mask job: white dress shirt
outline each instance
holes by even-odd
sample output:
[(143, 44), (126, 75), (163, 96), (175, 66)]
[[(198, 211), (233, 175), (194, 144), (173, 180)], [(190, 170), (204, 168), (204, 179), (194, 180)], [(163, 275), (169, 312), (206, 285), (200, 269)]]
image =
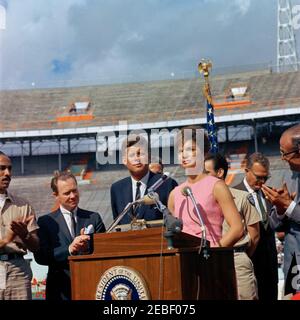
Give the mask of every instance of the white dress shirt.
[[(141, 183), (140, 187), (140, 191), (141, 199), (144, 196), (147, 188), (148, 178), (149, 180), (149, 170), (146, 175), (140, 180), (139, 180)], [(135, 201), (136, 190), (137, 188), (137, 182), (139, 182), (132, 177), (131, 176), (132, 184), (132, 193), (133, 201)]]
[[(243, 181), (247, 190), (252, 196), (254, 200), (255, 204), (255, 207), (258, 212), (260, 216), (261, 220), (263, 220), (261, 210), (258, 201), (257, 196), (258, 194), (251, 188), (246, 179), (245, 177)], [(261, 190), (258, 191), (258, 192), (260, 195), (262, 203), (267, 213), (267, 208), (266, 203)]]
[[(67, 225), (69, 230), (72, 237), (75, 238), (76, 234), (75, 236), (73, 229), (74, 231), (72, 219), (71, 217), (72, 215), (72, 212), (69, 211), (62, 206), (60, 204), (60, 209), (62, 213)], [(77, 222), (77, 207), (74, 211), (74, 217), (76, 224)]]

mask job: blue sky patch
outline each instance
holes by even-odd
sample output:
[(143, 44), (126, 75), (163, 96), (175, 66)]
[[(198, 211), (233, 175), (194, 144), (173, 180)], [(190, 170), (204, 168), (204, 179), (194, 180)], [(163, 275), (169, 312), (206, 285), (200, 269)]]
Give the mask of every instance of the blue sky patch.
[(52, 68), (51, 68), (53, 73), (58, 74), (65, 74), (70, 72), (71, 70), (71, 62), (67, 59), (63, 60), (57, 59), (53, 59), (51, 63)]

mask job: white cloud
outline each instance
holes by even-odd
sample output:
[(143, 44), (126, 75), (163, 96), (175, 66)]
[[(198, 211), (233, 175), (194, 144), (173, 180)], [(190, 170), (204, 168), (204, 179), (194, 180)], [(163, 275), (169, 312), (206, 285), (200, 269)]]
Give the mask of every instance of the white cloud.
[(244, 15), (248, 12), (249, 9), (251, 4), (251, 0), (235, 0), (235, 4), (238, 8), (241, 14)]
[[(186, 71), (195, 72), (199, 60), (204, 57), (212, 57), (215, 66), (235, 65), (269, 61), (276, 55), (276, 4), (267, 0), (225, 0), (187, 0), (183, 1), (169, 0), (49, 0), (11, 0), (9, 4), (7, 15), (7, 27), (5, 31), (0, 31), (0, 75), (2, 84), (17, 86), (26, 85), (30, 86), (33, 81), (37, 87), (44, 85), (63, 85), (66, 79), (77, 80), (85, 79), (94, 82), (102, 79), (107, 82), (113, 80), (118, 81), (160, 78), (161, 75), (179, 74)], [(53, 60), (58, 62), (56, 66), (69, 65), (65, 73), (53, 73), (60, 68), (53, 68)], [(263, 32), (258, 33), (261, 28)]]

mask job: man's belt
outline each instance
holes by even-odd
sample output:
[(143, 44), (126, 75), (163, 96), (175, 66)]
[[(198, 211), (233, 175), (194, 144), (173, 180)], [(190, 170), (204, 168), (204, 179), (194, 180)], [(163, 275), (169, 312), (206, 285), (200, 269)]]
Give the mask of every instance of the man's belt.
[(248, 247), (247, 243), (246, 245), (239, 246), (237, 247), (233, 247), (233, 251), (236, 252), (246, 252), (248, 248)]

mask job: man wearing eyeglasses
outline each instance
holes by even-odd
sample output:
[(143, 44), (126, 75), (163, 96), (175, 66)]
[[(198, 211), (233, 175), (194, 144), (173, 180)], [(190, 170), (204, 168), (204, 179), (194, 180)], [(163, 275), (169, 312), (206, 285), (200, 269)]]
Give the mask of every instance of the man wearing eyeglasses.
[(279, 189), (271, 189), (264, 185), (263, 185), (262, 189), (268, 199), (277, 209), (271, 212), (270, 223), (274, 230), (285, 230), (284, 251), (284, 273), (286, 282), (285, 285), (285, 294), (287, 294), (299, 291), (299, 282), (297, 288), (296, 281), (293, 284), (293, 275), (289, 279), (288, 274), (290, 273), (296, 276), (298, 272), (296, 265), (300, 266), (300, 125), (296, 125), (286, 130), (282, 135), (280, 139), (280, 148), (281, 158), (289, 164), (290, 170), (284, 179), (284, 185)]
[(277, 285), (278, 281), (277, 258), (277, 254), (275, 238), (275, 234), (270, 225), (269, 215), (272, 208), (272, 204), (267, 199), (262, 191), (262, 187), (270, 177), (269, 172), (269, 160), (262, 153), (253, 153), (247, 158), (247, 162), (245, 170), (245, 176), (242, 182), (234, 188), (246, 191), (250, 193), (249, 199), (256, 208), (261, 217), (260, 226), (260, 239), (256, 249), (251, 259), (253, 263), (258, 287), (258, 296), (259, 300), (277, 300)]

